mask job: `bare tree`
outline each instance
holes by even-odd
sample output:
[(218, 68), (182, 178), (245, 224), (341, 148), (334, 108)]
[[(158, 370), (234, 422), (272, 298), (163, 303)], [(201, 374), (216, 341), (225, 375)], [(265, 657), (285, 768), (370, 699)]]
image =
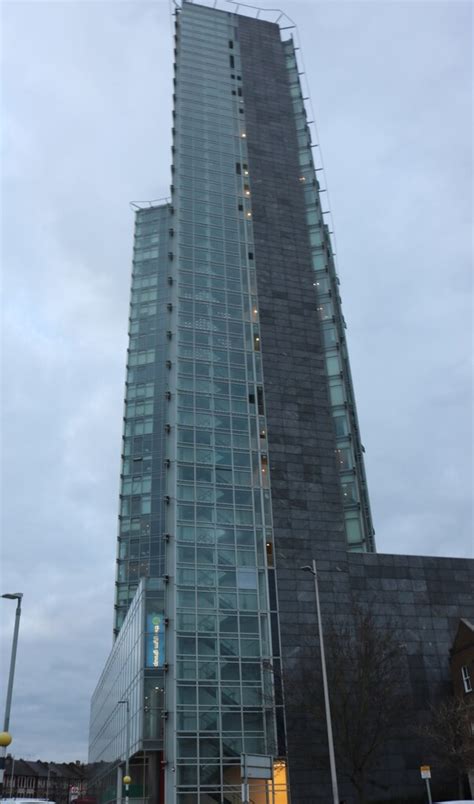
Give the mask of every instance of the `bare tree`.
[[(357, 793), (360, 804), (366, 803), (366, 790), (370, 773), (386, 744), (400, 728), (405, 718), (409, 699), (405, 677), (404, 654), (393, 628), (378, 626), (371, 612), (355, 608), (346, 624), (330, 623), (325, 630), (325, 643), (333, 730), (338, 769), (350, 779)], [(302, 662), (297, 674), (285, 679), (285, 695), (296, 717), (298, 711), (311, 714), (313, 720), (322, 722), (325, 716), (321, 692), (321, 679), (317, 671), (318, 661), (314, 656), (312, 662)]]
[(454, 696), (445, 699), (438, 704), (430, 707), (428, 718), (418, 730), (433, 745), (433, 751), (442, 766), (447, 766), (453, 769), (457, 775), (460, 799), (463, 797), (464, 777), (468, 772), (474, 768), (474, 734), (472, 730), (474, 725), (474, 708), (467, 706), (462, 696)]

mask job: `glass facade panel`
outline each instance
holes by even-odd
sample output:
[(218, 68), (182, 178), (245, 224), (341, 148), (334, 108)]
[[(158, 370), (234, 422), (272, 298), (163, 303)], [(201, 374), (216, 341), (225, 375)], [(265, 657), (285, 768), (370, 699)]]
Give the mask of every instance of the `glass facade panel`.
[[(173, 301), (177, 331), (176, 371), (177, 387), (176, 454), (170, 438), (168, 455), (173, 463), (176, 458), (176, 473), (167, 486), (176, 503), (167, 510), (167, 529), (176, 532), (176, 548), (167, 554), (167, 572), (176, 578), (176, 651), (180, 677), (193, 682), (193, 686), (178, 687), (176, 729), (170, 720), (167, 740), (169, 759), (189, 748), (183, 732), (198, 740), (200, 758), (214, 758), (216, 764), (202, 763), (191, 771), (182, 765), (175, 783), (203, 796), (207, 785), (222, 789), (223, 757), (218, 739), (211, 738), (212, 733), (232, 734), (235, 757), (249, 735), (258, 732), (259, 748), (272, 753), (275, 745), (274, 719), (265, 716), (272, 700), (264, 696), (261, 668), (254, 677), (252, 691), (243, 688), (241, 660), (249, 657), (259, 663), (271, 661), (271, 648), (266, 637), (268, 624), (260, 631), (260, 621), (269, 620), (269, 605), (264, 581), (258, 595), (260, 556), (266, 556), (264, 528), (271, 528), (271, 506), (262, 507), (263, 488), (270, 494), (267, 465), (257, 433), (266, 429), (259, 354), (261, 347), (256, 289), (253, 271), (252, 190), (244, 133), (245, 125), (236, 69), (240, 55), (234, 16), (220, 13), (209, 14), (202, 7), (185, 4), (179, 16), (177, 48), (174, 194), (176, 260), (172, 261), (176, 292)], [(206, 18), (220, 22), (217, 27), (198, 26)], [(195, 656), (200, 660), (198, 668), (182, 661)], [(236, 66), (230, 70), (230, 54)]]
[(156, 748), (162, 747), (163, 733), (164, 673), (165, 655), (164, 616), (163, 612), (164, 598), (163, 591), (146, 587), (146, 581), (142, 580), (139, 584), (92, 698), (91, 707), (89, 749), (89, 763), (115, 763), (118, 758), (124, 760), (127, 754), (127, 720), (128, 718), (130, 755), (152, 746)]
[[(184, 1), (176, 11), (173, 144), (173, 180), (170, 203), (136, 209), (124, 417), (116, 587), (115, 645), (93, 699), (91, 727), (91, 762), (123, 762), (127, 732), (123, 700), (129, 701), (132, 754), (145, 753), (155, 765), (156, 785), (152, 800), (184, 804), (236, 801), (240, 793), (240, 752), (286, 757), (286, 743), (281, 676), (285, 647), (280, 637), (277, 588), (278, 554), (272, 523), (272, 472), (279, 477), (273, 461), (281, 443), (268, 427), (286, 407), (274, 401), (277, 382), (263, 378), (276, 343), (268, 335), (268, 300), (261, 279), (265, 272), (258, 216), (259, 164), (250, 151), (253, 115), (246, 113), (254, 82), (245, 81), (245, 36), (239, 36), (239, 15)], [(301, 197), (301, 229), (310, 247), (305, 258), (309, 279), (303, 285), (309, 313), (301, 328), (312, 321), (318, 388), (327, 420), (326, 455), (331, 497), (339, 502), (340, 524), (344, 515), (349, 549), (373, 549), (372, 532), (338, 286), (328, 228), (324, 222), (293, 43), (283, 42), (298, 145), (299, 173), (294, 182)], [(305, 361), (304, 348), (290, 352), (290, 359)], [(299, 447), (298, 436), (284, 435), (291, 447)], [(289, 404), (288, 432), (297, 417)], [(287, 305), (291, 292), (274, 298)], [(311, 484), (315, 495), (320, 493), (319, 482)], [(329, 399), (334, 427), (326, 412)]]
[(119, 544), (117, 570), (115, 634), (119, 631), (140, 577), (160, 577), (164, 570), (164, 555), (162, 535), (164, 528), (163, 512), (161, 501), (165, 492), (165, 479), (162, 463), (165, 442), (164, 419), (166, 402), (165, 393), (167, 374), (164, 351), (171, 320), (168, 282), (171, 214), (167, 204), (136, 210), (130, 312), (130, 336), (127, 368), (124, 418), (123, 455), (119, 517)]

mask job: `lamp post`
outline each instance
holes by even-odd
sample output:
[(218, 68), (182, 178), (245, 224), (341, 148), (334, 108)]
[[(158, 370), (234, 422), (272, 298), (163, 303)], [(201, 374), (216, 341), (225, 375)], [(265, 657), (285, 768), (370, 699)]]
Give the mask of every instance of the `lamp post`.
[(0, 733), (0, 798), (3, 793), (3, 783), (5, 767), (6, 748), (11, 743), (12, 739), (9, 733), (10, 716), (15, 668), (18, 639), (21, 611), (21, 604), (23, 593), (5, 593), (0, 597), (17, 601), (12, 645), (10, 663), (5, 710), (3, 728), (3, 732)]
[(125, 699), (118, 701), (118, 704), (126, 704), (126, 715), (127, 719), (126, 724), (126, 756), (125, 775), (123, 779), (123, 783), (125, 784), (125, 804), (129, 804), (129, 786), (131, 779), (129, 772), (130, 746), (130, 704), (128, 699)]
[(308, 565), (300, 568), (301, 570), (308, 571), (313, 575), (315, 592), (317, 619), (320, 647), (321, 662), (323, 685), (325, 709), (327, 731), (331, 777), (333, 804), (339, 804), (339, 798), (336, 767), (332, 726), (326, 664), (322, 623), (320, 606), (318, 580), (316, 562), (313, 558), (312, 566)]

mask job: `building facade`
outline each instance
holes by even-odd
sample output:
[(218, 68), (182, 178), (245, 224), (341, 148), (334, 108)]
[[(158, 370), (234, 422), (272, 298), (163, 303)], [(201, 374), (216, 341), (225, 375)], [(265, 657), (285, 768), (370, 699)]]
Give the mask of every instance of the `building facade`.
[(279, 11), (274, 22), (185, 1), (175, 12), (175, 56), (171, 201), (136, 209), (119, 522), (114, 646), (93, 698), (89, 758), (95, 769), (95, 789), (102, 802), (122, 799), (124, 760), (131, 756), (130, 798), (155, 804), (201, 804), (241, 802), (241, 754), (272, 757), (273, 779), (253, 784), (249, 795), (256, 804), (328, 802), (329, 781), (324, 733), (318, 739), (319, 766), (313, 766), (307, 736), (312, 723), (292, 724), (281, 681), (288, 672), (318, 651), (314, 594), (299, 570), (314, 557), (331, 576), (320, 589), (324, 615), (336, 615), (359, 594), (349, 568), (371, 558), (378, 567), (340, 297), (329, 229), (325, 221), (291, 27)]
[[(471, 756), (474, 757), (474, 622), (464, 618), (460, 620), (450, 652), (450, 666), (454, 695), (462, 701), (467, 717), (466, 716), (469, 743), (471, 747)], [(471, 794), (474, 795), (474, 763), (471, 759), (471, 764), (468, 770), (468, 778)]]
[(87, 785), (87, 767), (81, 762), (60, 763), (26, 760), (7, 755), (5, 767), (4, 786), (4, 796), (10, 798), (28, 798), (50, 800), (58, 804), (70, 804), (84, 797)]
[[(454, 694), (462, 698), (466, 701), (466, 706), (474, 707), (474, 625), (473, 623), (466, 619), (462, 619), (459, 624), (450, 653), (451, 658), (450, 661), (452, 678), (453, 682)], [(474, 720), (474, 708), (473, 709), (473, 722)]]
[[(324, 222), (293, 42), (276, 24), (186, 2), (176, 13), (172, 190), (171, 203), (137, 210), (131, 300), (122, 475), (114, 653), (94, 699), (91, 733), (91, 762), (111, 761), (125, 750), (124, 709), (119, 696), (138, 702), (130, 708), (130, 752), (157, 748), (165, 785), (181, 804), (207, 792), (211, 796), (239, 793), (241, 753), (275, 756), (280, 774), (287, 754), (282, 692), (274, 686), (274, 676), (282, 677), (276, 567), (285, 559), (289, 515), (294, 539), (312, 524), (322, 549), (336, 538), (342, 549), (373, 550), (373, 536), (337, 280), (328, 228)], [(140, 702), (146, 693), (139, 650), (132, 649), (128, 633), (149, 638), (146, 608), (162, 618), (167, 670), (157, 667), (161, 717), (159, 733), (146, 737)], [(107, 704), (103, 699), (114, 662), (123, 663), (126, 650), (134, 667), (126, 689), (117, 684)], [(150, 584), (161, 602), (147, 605)]]

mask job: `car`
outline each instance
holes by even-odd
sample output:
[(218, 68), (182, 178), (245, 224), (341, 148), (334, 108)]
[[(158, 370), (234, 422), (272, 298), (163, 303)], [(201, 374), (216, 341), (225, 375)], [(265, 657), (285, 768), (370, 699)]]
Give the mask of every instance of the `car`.
[(48, 799), (32, 798), (23, 798), (19, 797), (17, 798), (4, 798), (0, 799), (0, 804), (54, 804), (56, 803)]

